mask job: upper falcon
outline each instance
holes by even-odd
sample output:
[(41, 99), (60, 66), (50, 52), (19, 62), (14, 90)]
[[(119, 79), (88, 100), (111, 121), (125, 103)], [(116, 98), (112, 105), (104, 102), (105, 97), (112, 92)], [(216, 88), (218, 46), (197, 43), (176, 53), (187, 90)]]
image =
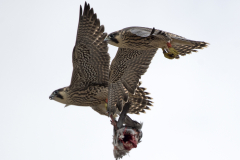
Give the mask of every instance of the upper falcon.
[(105, 41), (108, 41), (109, 44), (116, 46), (120, 48), (129, 48), (137, 50), (143, 50), (156, 49), (161, 48), (163, 51), (165, 57), (171, 59), (175, 58), (179, 58), (179, 55), (183, 56), (192, 52), (196, 52), (198, 51), (194, 49), (201, 49), (205, 47), (207, 47), (208, 43), (201, 41), (195, 41), (187, 39), (181, 36), (153, 28), (139, 27), (130, 27), (111, 33), (106, 37)]
[[(137, 87), (137, 83), (141, 77), (147, 70), (151, 61), (159, 47), (162, 49), (165, 57), (170, 59), (179, 58), (179, 55), (183, 56), (192, 52), (196, 52), (195, 48), (196, 49), (201, 49), (207, 47), (208, 43), (201, 41), (196, 41), (190, 40), (180, 36), (167, 32), (153, 28), (137, 27), (129, 27), (109, 34), (105, 39), (109, 44), (119, 47), (115, 58), (112, 62), (110, 70), (109, 89), (109, 95), (111, 95), (108, 101), (108, 111), (110, 115), (115, 113), (117, 108), (120, 110), (123, 105), (122, 102), (126, 102), (128, 98), (129, 93), (134, 94)], [(122, 93), (116, 95), (115, 92)]]

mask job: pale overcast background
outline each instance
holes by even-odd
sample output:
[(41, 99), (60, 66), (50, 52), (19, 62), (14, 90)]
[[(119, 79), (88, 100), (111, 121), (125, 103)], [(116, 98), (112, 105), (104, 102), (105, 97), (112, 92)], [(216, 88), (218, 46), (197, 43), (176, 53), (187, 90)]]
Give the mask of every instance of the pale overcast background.
[[(133, 159), (144, 160), (148, 159), (169, 160), (240, 160), (240, 154), (240, 70), (240, 17), (240, 0), (203, 0), (199, 1), (183, 0), (123, 0), (119, 1), (107, 0), (89, 0), (90, 6), (93, 7), (105, 29), (109, 33), (130, 26), (137, 26), (152, 27), (180, 35), (190, 39), (209, 42), (210, 46), (196, 53), (182, 57), (178, 60), (169, 60), (164, 57), (161, 50), (157, 52), (147, 72), (142, 78), (142, 86), (147, 88), (153, 98), (154, 106), (145, 114), (130, 116), (134, 119), (144, 122), (142, 143), (130, 152), (130, 156), (124, 156), (124, 160)], [(0, 51), (1, 55), (0, 64), (1, 81), (0, 132), (0, 160), (113, 160), (112, 129), (109, 118), (98, 114), (89, 107), (82, 107), (72, 106), (65, 108), (63, 104), (48, 100), (49, 95), (56, 89), (70, 85), (72, 70), (72, 50), (75, 42), (79, 13), (79, 4), (85, 5), (83, 0), (0, 0)], [(112, 59), (116, 55), (117, 48), (109, 45), (109, 52)]]

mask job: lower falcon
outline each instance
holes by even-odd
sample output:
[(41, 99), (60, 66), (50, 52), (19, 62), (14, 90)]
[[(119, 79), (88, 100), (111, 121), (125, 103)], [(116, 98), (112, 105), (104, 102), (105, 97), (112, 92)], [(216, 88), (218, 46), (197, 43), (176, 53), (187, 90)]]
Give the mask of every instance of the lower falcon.
[[(56, 90), (51, 94), (49, 98), (58, 102), (68, 105), (89, 106), (100, 114), (107, 116), (107, 100), (109, 96), (109, 90), (108, 86), (109, 82), (109, 71), (110, 57), (108, 51), (107, 42), (104, 41), (104, 39), (107, 35), (104, 31), (104, 26), (99, 24), (100, 22), (93, 10), (93, 8), (90, 8), (89, 4), (85, 3), (84, 10), (82, 13), (82, 8), (80, 5), (80, 14), (78, 27), (77, 32), (76, 43), (74, 47), (72, 55), (73, 69), (71, 83), (68, 87), (66, 87)], [(133, 113), (137, 114), (140, 112), (145, 112), (144, 110), (149, 108), (151, 105), (150, 97), (147, 97), (148, 93), (144, 91), (146, 89), (139, 87), (140, 83), (136, 82), (136, 87), (133, 94), (129, 93), (128, 96), (128, 100), (133, 103), (130, 108), (129, 113)], [(117, 92), (109, 97), (116, 96)], [(118, 113), (122, 110), (119, 110), (115, 113)]]

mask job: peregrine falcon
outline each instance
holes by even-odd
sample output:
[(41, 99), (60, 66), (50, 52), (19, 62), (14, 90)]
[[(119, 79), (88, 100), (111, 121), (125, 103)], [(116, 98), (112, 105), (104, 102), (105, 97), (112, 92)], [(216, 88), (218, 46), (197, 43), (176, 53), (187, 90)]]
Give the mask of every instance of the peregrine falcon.
[[(56, 90), (51, 94), (49, 98), (64, 104), (69, 105), (85, 106), (89, 106), (100, 114), (107, 116), (107, 106), (108, 100), (112, 96), (120, 97), (116, 91), (111, 91), (110, 97), (108, 98), (109, 94), (109, 71), (110, 57), (108, 51), (107, 42), (104, 40), (107, 35), (104, 31), (104, 27), (105, 26), (101, 25), (96, 13), (95, 14), (92, 7), (90, 10), (90, 5), (85, 2), (84, 10), (82, 13), (82, 8), (80, 5), (80, 14), (75, 46), (73, 49), (72, 56), (73, 69), (71, 81), (70, 86), (62, 88)], [(150, 94), (144, 90), (146, 89), (138, 86), (142, 83), (137, 82), (134, 87), (136, 87), (136, 91), (134, 93), (132, 92), (127, 96), (129, 101), (132, 102), (130, 108), (129, 113), (139, 114), (139, 112), (145, 112), (145, 109), (148, 109), (152, 102), (150, 100), (151, 98), (146, 95)], [(121, 69), (114, 66), (111, 68), (111, 72), (117, 72)], [(125, 76), (131, 76), (131, 73), (124, 73)], [(115, 61), (118, 61), (117, 58), (115, 58)], [(122, 110), (118, 110), (117, 113), (118, 113)], [(120, 62), (113, 62), (116, 63), (122, 63)], [(122, 88), (123, 91), (126, 88)], [(121, 83), (121, 81), (116, 81)], [(112, 89), (110, 86), (110, 90)]]
[[(114, 149), (113, 148), (114, 157), (117, 159), (119, 159), (126, 155), (128, 153), (129, 153), (132, 148), (137, 148), (138, 143), (140, 143), (143, 134), (142, 132), (142, 128), (143, 124), (133, 120), (128, 116), (127, 117), (127, 113), (131, 105), (130, 102), (127, 102), (124, 106), (119, 118), (117, 122), (115, 119), (112, 119), (112, 125), (114, 126), (113, 131), (113, 144), (112, 142)], [(125, 125), (122, 124), (126, 123), (125, 124)]]
[(141, 77), (147, 70), (151, 61), (159, 47), (162, 48), (165, 57), (171, 59), (175, 58), (179, 58), (179, 55), (183, 56), (192, 52), (198, 52), (194, 49), (201, 49), (207, 47), (208, 43), (201, 41), (193, 41), (177, 35), (160, 30), (148, 28), (140, 27), (129, 27), (109, 34), (105, 39), (109, 44), (119, 47), (115, 58), (112, 62), (110, 70), (109, 89), (108, 112), (110, 116), (114, 114), (118, 107), (118, 110), (122, 110), (122, 107), (127, 100), (129, 93), (134, 94), (136, 90), (138, 82)]
[(128, 48), (136, 50), (148, 50), (161, 48), (165, 57), (170, 59), (179, 58), (179, 55), (183, 56), (192, 52), (196, 52), (198, 51), (194, 49), (201, 49), (205, 47), (209, 44), (203, 41), (195, 41), (187, 39), (181, 36), (153, 28), (137, 27), (129, 27), (118, 31), (111, 33), (106, 37), (105, 41), (108, 41), (109, 44), (116, 46), (120, 48)]

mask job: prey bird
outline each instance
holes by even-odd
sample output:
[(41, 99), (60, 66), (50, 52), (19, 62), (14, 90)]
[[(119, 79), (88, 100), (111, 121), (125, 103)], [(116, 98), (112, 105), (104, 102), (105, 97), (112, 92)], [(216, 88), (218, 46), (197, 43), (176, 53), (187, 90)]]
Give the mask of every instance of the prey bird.
[(127, 113), (131, 105), (131, 103), (129, 102), (125, 103), (125, 104), (118, 120), (112, 119), (112, 125), (114, 126), (113, 131), (113, 143), (112, 143), (114, 148), (113, 151), (114, 156), (116, 159), (116, 160), (121, 158), (127, 154), (128, 153), (129, 153), (132, 148), (137, 148), (138, 143), (140, 143), (143, 135), (142, 130), (142, 128), (143, 124), (133, 120), (128, 116), (127, 117)]
[[(104, 33), (104, 26), (99, 24), (100, 22), (90, 5), (85, 2), (84, 11), (82, 11), (82, 7), (80, 5), (80, 13), (75, 46), (74, 46), (72, 54), (73, 71), (70, 85), (56, 90), (51, 94), (49, 98), (58, 102), (68, 105), (86, 106), (90, 106), (94, 110), (100, 114), (108, 116), (107, 111), (107, 107), (108, 99), (114, 99), (111, 97), (124, 97), (120, 94), (128, 94), (127, 99), (131, 102), (131, 106), (129, 110), (129, 113), (139, 114), (139, 112), (145, 112), (145, 109), (149, 109), (152, 104), (151, 98), (147, 95), (150, 93), (145, 92), (145, 88), (139, 87), (141, 83), (138, 81), (131, 82), (131, 84), (134, 83), (134, 92), (126, 93), (127, 92), (125, 87), (120, 84), (125, 85), (132, 73), (127, 70), (125, 65), (117, 65), (119, 64), (123, 64), (124, 58), (122, 57), (117, 57), (113, 60), (112, 64), (117, 64), (111, 66), (111, 71), (109, 69), (110, 59), (108, 52), (108, 44), (104, 40), (108, 33)], [(122, 87), (117, 89), (119, 90), (114, 90), (114, 88), (108, 87), (109, 83), (109, 77), (110, 71), (117, 77), (113, 77), (112, 81), (116, 82)], [(115, 110), (114, 115), (115, 113), (119, 114), (122, 110)], [(122, 79), (120, 74), (116, 74), (119, 72), (124, 75)], [(133, 61), (131, 65), (134, 65), (135, 62)], [(113, 90), (115, 91), (109, 91), (109, 89)]]

